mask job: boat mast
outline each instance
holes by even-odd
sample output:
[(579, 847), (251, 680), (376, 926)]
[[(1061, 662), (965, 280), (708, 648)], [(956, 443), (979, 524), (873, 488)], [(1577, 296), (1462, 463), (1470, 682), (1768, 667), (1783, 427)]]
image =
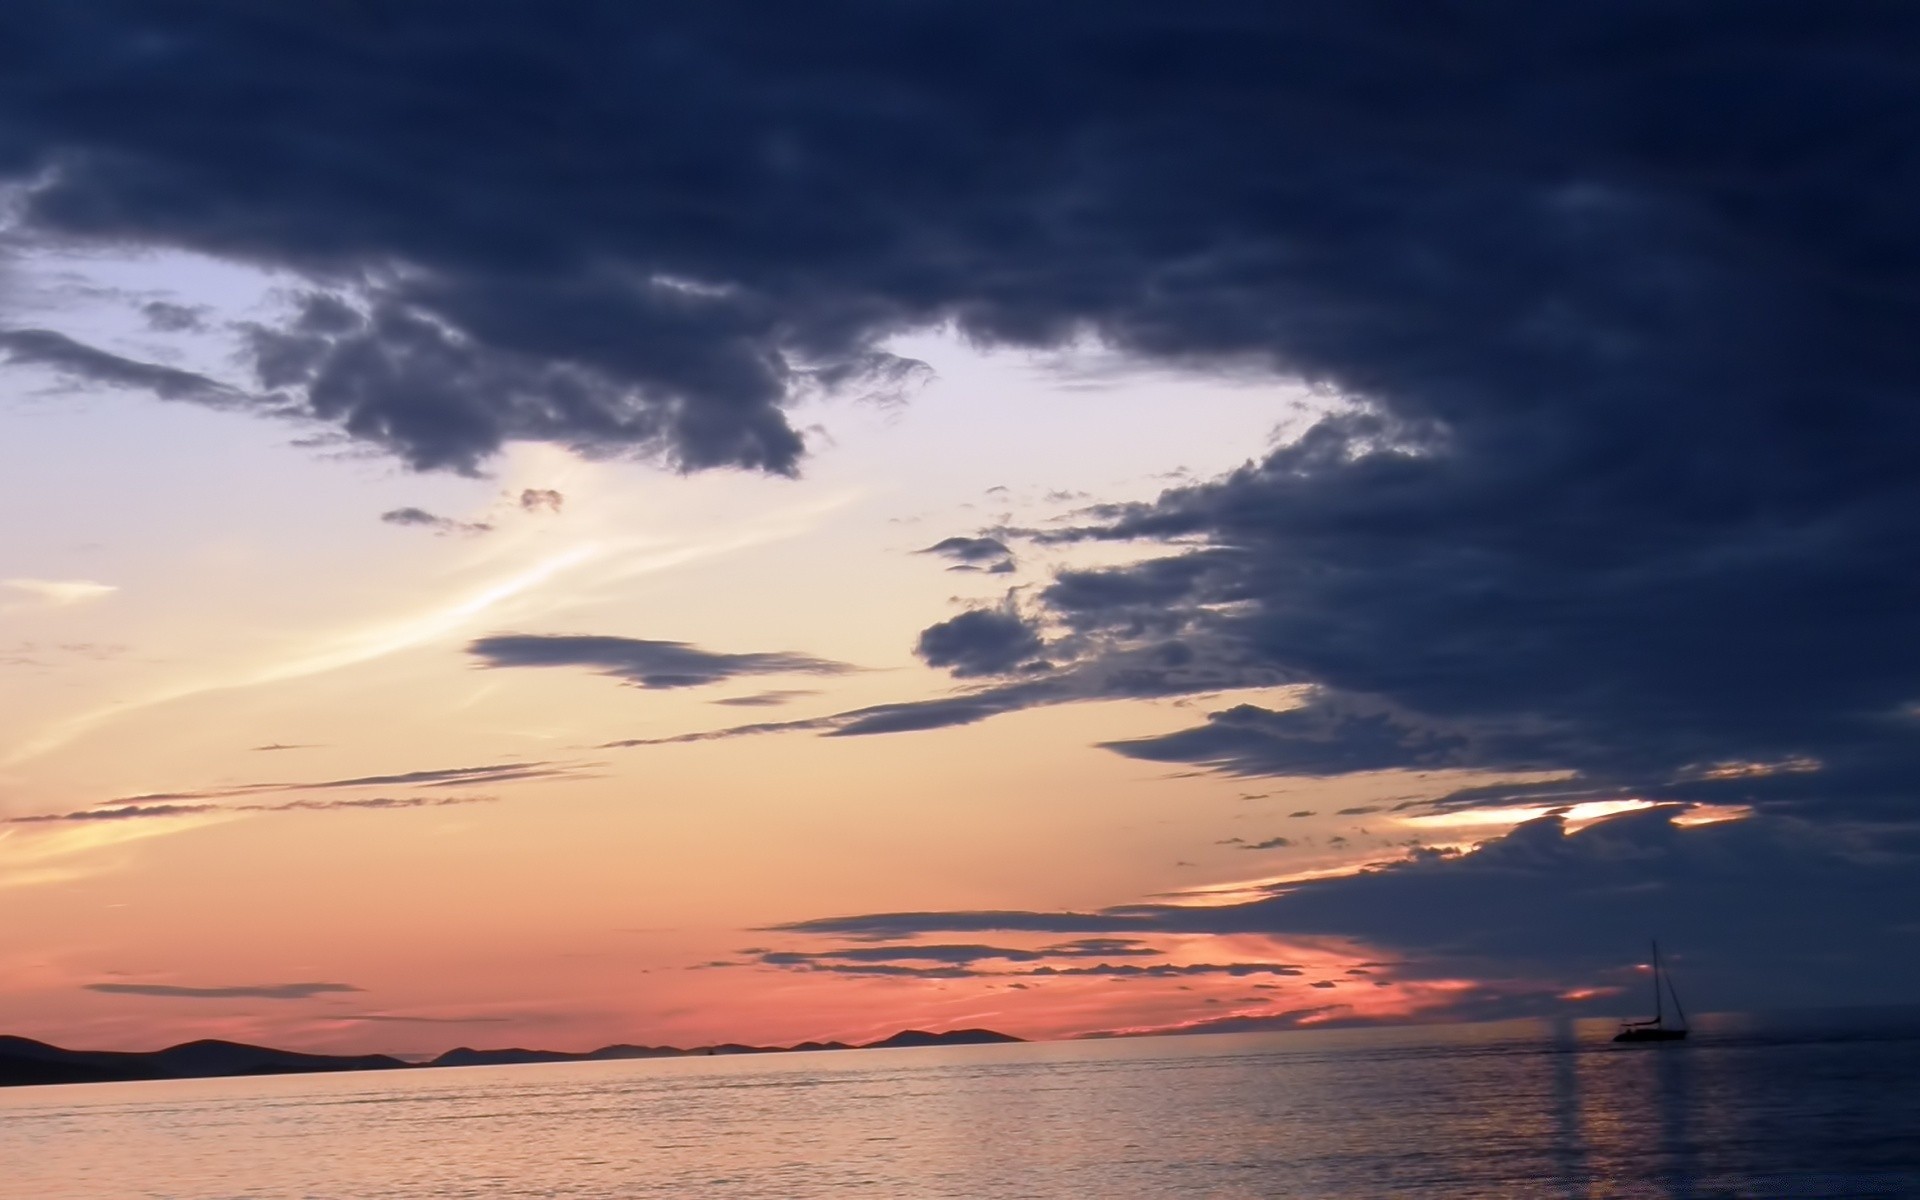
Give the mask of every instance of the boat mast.
[(1662, 1000), (1661, 971), (1657, 943), (1657, 939), (1651, 942), (1652, 949), (1651, 964), (1652, 962), (1653, 987), (1656, 1003), (1656, 1014), (1655, 1023), (1656, 1027), (1664, 1027), (1664, 1014)]
[(1669, 974), (1666, 978), (1666, 986), (1675, 1006), (1679, 1026), (1684, 1029), (1688, 1025), (1680, 999)]

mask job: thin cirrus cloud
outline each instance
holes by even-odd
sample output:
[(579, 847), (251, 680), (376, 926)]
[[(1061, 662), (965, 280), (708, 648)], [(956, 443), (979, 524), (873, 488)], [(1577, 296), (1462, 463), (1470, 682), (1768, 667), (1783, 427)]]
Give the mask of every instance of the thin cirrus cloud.
[(152, 803), (129, 803), (109, 802), (108, 806), (54, 813), (21, 815), (0, 820), (0, 824), (19, 825), (80, 824), (145, 820), (164, 820), (216, 814), (369, 811), (389, 811), (460, 806), (493, 802), (497, 798), (485, 796), (376, 797), (324, 800), (302, 799), (270, 804), (160, 801)]
[(398, 620), (382, 622), (328, 638), (280, 658), (224, 677), (188, 678), (135, 698), (98, 708), (61, 721), (15, 747), (2, 762), (13, 764), (35, 758), (70, 742), (97, 726), (135, 710), (163, 704), (212, 691), (255, 686), (306, 677), (368, 662), (449, 633), (490, 610), (538, 588), (600, 555), (602, 547), (585, 543), (553, 554), (469, 593), (459, 599)]
[(103, 802), (110, 805), (203, 800), (263, 793), (336, 790), (392, 786), (438, 788), (585, 777), (590, 768), (587, 764), (540, 760), (517, 761), (425, 769), (359, 776), (335, 777), (316, 780), (275, 780), (234, 784), (196, 790), (147, 793)]
[(725, 653), (706, 650), (686, 643), (612, 636), (503, 634), (476, 639), (468, 645), (469, 652), (490, 668), (555, 667), (583, 668), (646, 689), (673, 689), (703, 686), (742, 676), (795, 674), (836, 675), (856, 670), (848, 664), (790, 652)]
[(261, 999), (285, 1001), (302, 1000), (333, 994), (357, 993), (365, 990), (354, 985), (330, 982), (298, 982), (263, 984), (204, 986), (103, 982), (83, 985), (85, 990), (102, 994), (180, 999)]
[(8, 607), (30, 607), (65, 608), (103, 599), (118, 590), (116, 586), (88, 580), (54, 580), (21, 578), (0, 581), (0, 587), (25, 598)]

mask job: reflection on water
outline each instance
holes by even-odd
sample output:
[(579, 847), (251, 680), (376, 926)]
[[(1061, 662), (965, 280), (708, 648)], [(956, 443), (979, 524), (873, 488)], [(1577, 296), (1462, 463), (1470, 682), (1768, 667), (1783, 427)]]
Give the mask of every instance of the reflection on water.
[(1588, 1200), (1592, 1192), (1582, 1116), (1578, 1052), (1580, 1044), (1574, 1021), (1562, 1020), (1553, 1023), (1551, 1050), (1553, 1128), (1550, 1153), (1554, 1166), (1553, 1180), (1561, 1194), (1576, 1200)]
[(1832, 1025), (1792, 1029), (1703, 1020), (1688, 1044), (1615, 1046), (1604, 1023), (1525, 1024), (448, 1070), (431, 1072), (24, 1089), (0, 1092), (0, 1193), (39, 1200), (301, 1198), (321, 1200), (458, 1200), (482, 1197), (965, 1197), (969, 1200), (1185, 1197), (1776, 1197), (1920, 1195), (1920, 1027), (1910, 1022), (1836, 1036)]
[(1644, 1056), (1655, 1077), (1654, 1093), (1658, 1104), (1660, 1153), (1668, 1195), (1678, 1200), (1691, 1200), (1699, 1194), (1695, 1189), (1698, 1168), (1689, 1126), (1694, 1101), (1690, 1084), (1694, 1056), (1688, 1053), (1691, 1047), (1678, 1043), (1654, 1043), (1634, 1047), (1655, 1052)]

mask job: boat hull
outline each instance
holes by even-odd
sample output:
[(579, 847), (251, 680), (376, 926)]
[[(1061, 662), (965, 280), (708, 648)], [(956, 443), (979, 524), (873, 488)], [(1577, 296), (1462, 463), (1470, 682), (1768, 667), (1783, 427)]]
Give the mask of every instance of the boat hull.
[(1686, 1038), (1688, 1031), (1684, 1029), (1667, 1029), (1649, 1028), (1647, 1029), (1629, 1029), (1621, 1031), (1612, 1040), (1616, 1042), (1659, 1042), (1678, 1041)]

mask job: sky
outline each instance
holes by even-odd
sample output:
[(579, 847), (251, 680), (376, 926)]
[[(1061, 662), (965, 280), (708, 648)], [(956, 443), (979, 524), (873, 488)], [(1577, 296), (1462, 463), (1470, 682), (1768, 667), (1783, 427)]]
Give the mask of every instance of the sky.
[(1293, 1028), (1364, 1022), (1643, 1015), (1652, 936), (1696, 1011), (1920, 1002), (1920, 492), (1919, 445), (1918, 16), (1894, 3), (1347, 4), (664, 3), (25, 3), (0, 13), (0, 1030), (85, 1048), (142, 1049), (208, 1036), (335, 1052), (873, 1039), (903, 1028), (990, 1027), (1028, 1037)]

